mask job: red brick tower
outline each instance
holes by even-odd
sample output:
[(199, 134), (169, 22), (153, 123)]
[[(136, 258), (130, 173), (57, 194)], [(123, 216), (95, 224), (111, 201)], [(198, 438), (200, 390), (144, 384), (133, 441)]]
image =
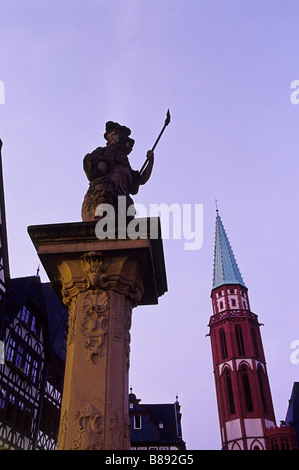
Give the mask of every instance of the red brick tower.
[(213, 286), (211, 294), (213, 311), (209, 324), (220, 426), (222, 445), (223, 449), (231, 450), (236, 449), (243, 450), (268, 449), (266, 428), (275, 427), (276, 424), (260, 330), (260, 325), (257, 315), (251, 312), (248, 292), (241, 275), (220, 217), (217, 210), (214, 261), (214, 269)]

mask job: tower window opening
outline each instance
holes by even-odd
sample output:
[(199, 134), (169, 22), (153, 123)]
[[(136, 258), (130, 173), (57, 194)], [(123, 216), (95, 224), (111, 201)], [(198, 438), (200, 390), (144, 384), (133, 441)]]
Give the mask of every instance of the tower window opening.
[(253, 346), (253, 350), (256, 357), (257, 358), (259, 358), (260, 354), (259, 353), (259, 348), (257, 334), (258, 333), (255, 327), (253, 326), (252, 326), (250, 331), (251, 333), (251, 337)]
[(227, 390), (228, 402), (229, 406), (230, 414), (234, 414), (235, 412), (235, 407), (233, 391), (232, 382), (229, 370), (228, 369), (225, 373), (226, 375), (225, 380), (226, 378), (226, 386)]
[(264, 388), (265, 381), (264, 372), (263, 372), (261, 367), (259, 365), (258, 372), (258, 379), (261, 396), (263, 408), (264, 413), (267, 413), (267, 404), (265, 396), (265, 386)]
[(241, 325), (237, 325), (235, 329), (236, 338), (237, 344), (238, 354), (239, 356), (243, 356), (245, 355), (245, 351), (243, 339), (242, 330), (240, 326)]
[(277, 439), (273, 439), (272, 437), (271, 442), (271, 450), (279, 450)]
[(241, 368), (243, 386), (245, 401), (247, 411), (253, 411), (253, 407), (252, 396), (250, 386), (249, 379), (246, 368), (245, 366)]
[(284, 450), (290, 450), (289, 444), (286, 438), (282, 438), (281, 441), (281, 449)]
[(222, 328), (220, 331), (221, 353), (222, 353), (222, 359), (226, 359), (228, 357), (227, 348), (226, 337), (225, 332)]

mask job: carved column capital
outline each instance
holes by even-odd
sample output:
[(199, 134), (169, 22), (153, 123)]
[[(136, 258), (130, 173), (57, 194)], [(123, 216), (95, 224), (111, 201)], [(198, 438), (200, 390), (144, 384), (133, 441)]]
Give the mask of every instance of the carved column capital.
[(85, 252), (81, 257), (79, 263), (71, 259), (65, 260), (57, 266), (58, 273), (52, 282), (52, 286), (55, 290), (65, 305), (70, 306), (73, 299), (77, 297), (80, 292), (84, 292), (91, 290), (101, 289), (107, 291), (114, 291), (120, 294), (124, 294), (132, 303), (133, 308), (141, 301), (144, 290), (142, 274), (139, 269), (138, 260), (133, 259), (129, 256), (120, 256), (112, 258), (99, 251)]
[(86, 276), (87, 284), (87, 288), (91, 288), (93, 289), (103, 287), (108, 279), (107, 271), (110, 264), (110, 259), (101, 252), (97, 251), (92, 251), (84, 254), (81, 258), (81, 265)]

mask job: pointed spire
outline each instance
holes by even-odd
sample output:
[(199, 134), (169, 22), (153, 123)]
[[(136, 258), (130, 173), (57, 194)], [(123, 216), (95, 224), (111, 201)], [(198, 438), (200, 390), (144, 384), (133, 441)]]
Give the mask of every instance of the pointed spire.
[(238, 284), (246, 287), (243, 280), (226, 233), (217, 209), (216, 210), (217, 214), (216, 219), (216, 223), (214, 257), (213, 289), (225, 284)]

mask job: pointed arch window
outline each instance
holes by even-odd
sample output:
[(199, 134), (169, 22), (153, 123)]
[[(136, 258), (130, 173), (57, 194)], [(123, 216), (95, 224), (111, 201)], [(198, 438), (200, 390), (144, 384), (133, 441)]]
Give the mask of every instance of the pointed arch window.
[(240, 325), (237, 325), (235, 329), (236, 339), (237, 343), (238, 355), (241, 356), (245, 356), (245, 351), (243, 338), (242, 329)]
[(226, 359), (228, 357), (227, 348), (226, 337), (225, 332), (221, 327), (219, 334), (220, 334), (220, 338), (221, 348), (222, 359)]
[(260, 391), (262, 401), (263, 409), (264, 413), (267, 413), (267, 403), (265, 391), (266, 387), (266, 379), (265, 374), (261, 366), (259, 364), (258, 371), (258, 380)]
[(248, 373), (246, 366), (242, 366), (241, 371), (241, 376), (243, 387), (245, 402), (246, 407), (247, 411), (253, 411), (253, 404), (252, 397), (249, 380)]
[(271, 451), (272, 450), (279, 450), (279, 448), (277, 440), (278, 439), (272, 438), (270, 442)]
[(230, 414), (234, 414), (235, 412), (235, 407), (233, 390), (231, 376), (230, 372), (228, 368), (226, 368), (225, 375), (226, 388), (227, 392), (228, 402), (230, 413)]
[(281, 450), (290, 450), (289, 442), (288, 442), (287, 438), (281, 438)]
[(252, 326), (250, 330), (251, 332), (251, 337), (253, 346), (253, 350), (254, 354), (257, 359), (262, 359), (261, 348), (261, 347), (258, 328), (256, 326)]

